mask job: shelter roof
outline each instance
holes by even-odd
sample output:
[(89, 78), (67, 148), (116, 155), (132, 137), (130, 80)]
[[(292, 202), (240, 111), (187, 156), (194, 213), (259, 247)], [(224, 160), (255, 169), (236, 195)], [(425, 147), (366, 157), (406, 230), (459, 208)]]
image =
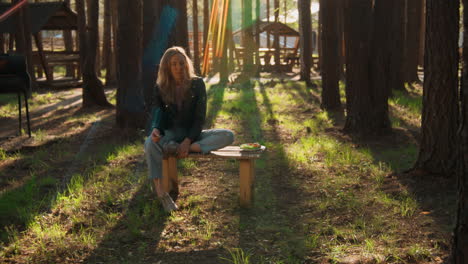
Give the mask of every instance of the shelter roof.
[[(77, 14), (73, 11), (63, 2), (42, 2), (40, 3), (30, 3), (26, 6), (29, 8), (30, 26), (31, 33), (34, 34), (42, 30), (77, 30)], [(18, 13), (16, 13), (0, 23), (0, 33), (15, 33), (17, 29), (16, 25), (16, 21)], [(0, 14), (11, 8), (11, 4), (0, 3)]]
[[(300, 36), (299, 32), (292, 28), (287, 25), (280, 22), (276, 22), (260, 21), (259, 24), (259, 31), (260, 33), (264, 32), (268, 32), (273, 35), (286, 36), (295, 36), (299, 37)], [(239, 34), (243, 31), (240, 29), (236, 31), (235, 30), (234, 34)], [(256, 28), (255, 24), (253, 24), (250, 28), (252, 28), (254, 32)], [(255, 32), (252, 33), (255, 34)]]

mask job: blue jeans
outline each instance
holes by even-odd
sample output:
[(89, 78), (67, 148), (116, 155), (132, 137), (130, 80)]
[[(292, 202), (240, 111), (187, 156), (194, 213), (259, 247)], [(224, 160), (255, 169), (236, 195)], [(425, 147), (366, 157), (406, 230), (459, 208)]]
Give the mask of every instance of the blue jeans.
[[(158, 143), (153, 142), (150, 136), (147, 138), (144, 145), (145, 149), (145, 154), (148, 166), (150, 179), (162, 178), (162, 158), (163, 160), (162, 146), (170, 141), (182, 142), (185, 134), (180, 131), (166, 130), (164, 134), (165, 134)], [(213, 150), (219, 149), (229, 145), (234, 141), (234, 135), (232, 131), (227, 129), (211, 129), (207, 130), (203, 130), (200, 135), (197, 141), (193, 142), (199, 144), (201, 149), (202, 153), (206, 154)]]

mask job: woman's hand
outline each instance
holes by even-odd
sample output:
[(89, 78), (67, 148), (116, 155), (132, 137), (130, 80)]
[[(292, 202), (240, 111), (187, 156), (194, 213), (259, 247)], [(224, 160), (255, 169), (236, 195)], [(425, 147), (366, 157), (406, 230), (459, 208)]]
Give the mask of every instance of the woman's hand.
[(155, 143), (159, 142), (161, 138), (161, 136), (160, 131), (156, 128), (155, 127), (152, 131), (151, 136), (152, 141)]
[(188, 156), (189, 151), (191, 143), (191, 141), (187, 138), (186, 138), (179, 144), (178, 153), (178, 158), (184, 158)]

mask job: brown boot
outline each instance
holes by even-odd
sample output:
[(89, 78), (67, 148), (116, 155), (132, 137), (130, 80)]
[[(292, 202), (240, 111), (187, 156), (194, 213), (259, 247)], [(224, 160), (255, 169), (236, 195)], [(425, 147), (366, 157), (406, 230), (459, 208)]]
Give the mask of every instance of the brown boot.
[(158, 198), (161, 203), (163, 207), (166, 212), (170, 212), (174, 211), (178, 209), (178, 207), (172, 199), (168, 193), (165, 193), (162, 197), (158, 197)]

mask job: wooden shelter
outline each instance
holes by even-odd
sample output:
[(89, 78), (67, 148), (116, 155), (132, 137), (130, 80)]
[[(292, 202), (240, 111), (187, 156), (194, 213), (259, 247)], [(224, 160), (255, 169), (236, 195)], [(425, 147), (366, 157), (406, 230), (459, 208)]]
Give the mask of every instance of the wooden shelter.
[[(32, 62), (34, 66), (42, 67), (46, 74), (46, 78), (49, 83), (53, 81), (53, 74), (52, 67), (55, 65), (67, 64), (79, 68), (79, 51), (62, 51), (58, 52), (50, 51), (44, 51), (43, 46), (43, 42), (38, 33), (43, 30), (55, 30), (60, 31), (77, 30), (78, 21), (77, 14), (69, 8), (67, 4), (63, 2), (42, 2), (40, 3), (28, 3), (30, 23), (29, 26), (31, 33), (34, 37), (37, 49), (37, 51), (33, 52), (33, 60)], [(16, 13), (0, 23), (0, 34), (5, 33), (9, 33), (11, 36), (15, 34), (18, 27), (16, 25), (17, 17)], [(11, 8), (11, 4), (0, 3), (0, 14)]]
[[(291, 69), (294, 63), (298, 63), (298, 56), (299, 40), (300, 36), (299, 32), (285, 24), (280, 22), (274, 22), (260, 21), (258, 26), (259, 30), (258, 34), (260, 35), (260, 43), (256, 43), (260, 57), (263, 61), (262, 65), (262, 69), (268, 71), (271, 69), (271, 59), (275, 50), (273, 46), (273, 39), (275, 35), (280, 36), (280, 56), (286, 67), (289, 71)], [(236, 44), (240, 44), (240, 40), (243, 30), (239, 29), (233, 33)], [(236, 54), (238, 58), (242, 58), (243, 47), (237, 45), (236, 50)], [(255, 24), (249, 28), (254, 36), (257, 34), (256, 30), (257, 28)], [(271, 41), (267, 41), (269, 37)]]

